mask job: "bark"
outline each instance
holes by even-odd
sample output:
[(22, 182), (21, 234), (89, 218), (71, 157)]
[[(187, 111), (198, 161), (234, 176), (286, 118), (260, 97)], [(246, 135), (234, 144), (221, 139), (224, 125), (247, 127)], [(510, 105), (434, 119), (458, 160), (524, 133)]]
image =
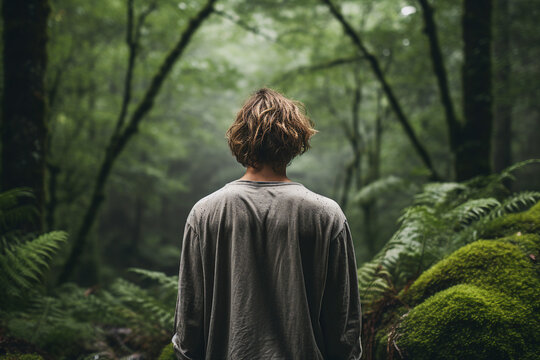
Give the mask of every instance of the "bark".
[(51, 163), (47, 163), (48, 173), (48, 200), (46, 204), (46, 214), (45, 219), (47, 231), (54, 230), (55, 224), (55, 213), (58, 202), (57, 189), (58, 177), (61, 171), (60, 167)]
[(463, 70), (463, 99), (465, 123), (462, 130), (459, 146), (456, 150), (456, 177), (459, 182), (480, 175), (486, 175), (491, 173), (491, 136), (492, 128), (491, 43), (492, 0), (464, 0), (463, 24), (464, 59)]
[(495, 104), (493, 146), (492, 146), (494, 171), (499, 172), (512, 164), (511, 149), (512, 131), (511, 127), (512, 121), (512, 102), (510, 94), (511, 85), (510, 32), (510, 25), (511, 21), (509, 7), (509, 0), (497, 0), (495, 12), (496, 30), (494, 42), (495, 74)]
[(391, 87), (386, 78), (376, 57), (370, 53), (363, 43), (360, 37), (354, 29), (344, 17), (331, 0), (320, 0), (326, 4), (334, 17), (339, 21), (343, 28), (346, 35), (349, 36), (355, 45), (368, 62), (377, 80), (380, 84), (384, 93), (388, 100), (393, 111), (404, 130), (406, 134), (423, 163), (431, 171), (431, 180), (439, 180), (440, 177), (433, 166), (431, 159), (427, 151), (420, 142)]
[[(88, 235), (96, 219), (100, 207), (105, 197), (104, 192), (106, 183), (116, 160), (123, 150), (128, 142), (137, 131), (141, 121), (152, 108), (155, 98), (173, 66), (182, 55), (195, 32), (214, 10), (215, 0), (208, 0), (204, 7), (191, 19), (181, 35), (179, 40), (168, 54), (153, 77), (144, 95), (129, 118), (126, 126), (122, 127), (126, 113), (123, 104), (117, 123), (117, 127), (111, 138), (94, 185), (91, 201), (86, 211), (81, 225), (78, 231), (69, 257), (59, 278), (60, 283), (68, 281), (84, 249)], [(130, 36), (128, 33), (127, 40), (130, 51), (136, 51), (136, 47), (130, 46)], [(125, 89), (124, 98), (130, 94), (130, 90)], [(125, 86), (130, 86), (131, 80), (126, 79)], [(133, 20), (128, 20), (128, 27), (133, 26)], [(127, 76), (132, 76), (128, 66)], [(128, 12), (128, 17), (133, 17)], [(132, 61), (128, 59), (128, 64)]]
[(4, 0), (2, 8), (3, 24), (3, 73), (4, 77), (2, 106), (1, 137), (2, 148), (0, 181), (2, 192), (17, 187), (30, 187), (35, 195), (39, 216), (39, 220), (23, 224), (23, 231), (38, 231), (42, 230), (45, 192), (45, 154), (47, 131), (45, 119), (47, 106), (44, 82), (47, 59), (46, 47), (47, 37), (47, 19), (50, 12), (50, 8), (47, 0)]
[(460, 129), (460, 125), (456, 116), (447, 77), (447, 72), (444, 64), (443, 57), (438, 38), (437, 27), (434, 19), (433, 10), (427, 0), (418, 0), (422, 8), (422, 13), (425, 25), (424, 32), (428, 38), (432, 65), (436, 77), (440, 95), (441, 102), (444, 108), (446, 121), (448, 129), (451, 149), (454, 153), (458, 145)]

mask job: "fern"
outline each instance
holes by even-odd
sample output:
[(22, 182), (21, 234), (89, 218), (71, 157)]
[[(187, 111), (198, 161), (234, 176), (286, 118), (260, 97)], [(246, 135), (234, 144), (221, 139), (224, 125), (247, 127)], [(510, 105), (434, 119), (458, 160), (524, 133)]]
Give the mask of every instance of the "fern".
[(383, 194), (392, 191), (396, 191), (404, 188), (408, 183), (403, 179), (392, 175), (387, 177), (379, 179), (365, 186), (354, 196), (353, 201), (359, 203), (367, 203), (373, 199), (377, 198)]
[(401, 288), (438, 260), (467, 243), (477, 240), (477, 234), (482, 232), (483, 227), (493, 219), (509, 213), (526, 210), (540, 200), (540, 192), (531, 191), (509, 194), (502, 182), (508, 179), (514, 179), (512, 172), (532, 163), (539, 163), (540, 159), (533, 159), (512, 165), (498, 174), (475, 178), (462, 183), (451, 182), (445, 183), (429, 183), (424, 185), (421, 193), (415, 196), (412, 205), (404, 209), (398, 221), (400, 226), (380, 252), (370, 261), (358, 269), (359, 284), (362, 301), (367, 306), (391, 291)]
[(11, 296), (15, 297), (20, 296), (26, 291), (41, 282), (44, 272), (49, 266), (49, 261), (51, 257), (66, 240), (68, 235), (64, 232), (56, 231), (50, 233), (44, 234), (33, 240), (24, 242), (17, 242), (10, 244), (3, 243), (3, 253), (0, 257), (0, 267), (1, 271), (0, 280), (0, 285), (8, 297), (2, 297), (2, 301), (10, 300)]
[(16, 188), (0, 193), (0, 235), (3, 239), (8, 236), (10, 232), (20, 224), (24, 222), (29, 222), (36, 221), (37, 215), (37, 209), (33, 204), (34, 196), (29, 188)]

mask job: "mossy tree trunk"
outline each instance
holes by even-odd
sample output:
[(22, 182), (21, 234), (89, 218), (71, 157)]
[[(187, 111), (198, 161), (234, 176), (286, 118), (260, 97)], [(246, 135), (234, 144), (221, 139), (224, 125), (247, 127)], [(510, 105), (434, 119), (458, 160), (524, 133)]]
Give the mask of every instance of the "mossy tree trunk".
[(491, 141), (493, 117), (492, 112), (492, 63), (491, 59), (492, 23), (492, 0), (465, 0), (462, 20), (464, 49), (464, 62), (462, 71), (463, 81), (463, 111), (465, 120), (459, 138), (459, 143), (456, 149), (455, 158), (456, 179), (460, 181), (468, 179), (478, 175), (486, 175), (491, 173)]
[(22, 186), (31, 188), (35, 194), (39, 217), (37, 221), (29, 222), (23, 225), (23, 231), (40, 231), (42, 227), (43, 207), (45, 195), (45, 152), (47, 133), (45, 118), (47, 108), (44, 83), (44, 79), (47, 61), (46, 43), (47, 39), (47, 22), (50, 8), (47, 0), (4, 0), (2, 6), (3, 28), (3, 91), (1, 129), (1, 141), (2, 147), (0, 180), (2, 191)]

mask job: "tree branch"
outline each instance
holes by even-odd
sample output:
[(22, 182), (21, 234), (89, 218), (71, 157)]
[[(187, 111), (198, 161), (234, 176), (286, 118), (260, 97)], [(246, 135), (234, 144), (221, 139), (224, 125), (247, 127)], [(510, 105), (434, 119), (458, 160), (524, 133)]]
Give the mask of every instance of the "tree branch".
[(427, 151), (418, 139), (393, 91), (385, 77), (383, 72), (377, 59), (374, 55), (369, 52), (356, 32), (343, 16), (336, 6), (329, 0), (320, 0), (327, 5), (331, 13), (341, 24), (346, 35), (349, 36), (358, 49), (367, 60), (375, 76), (380, 83), (385, 94), (397, 118), (416, 151), (424, 164), (430, 171), (432, 180), (441, 179), (433, 166), (431, 159)]
[(218, 15), (222, 17), (227, 19), (247, 31), (262, 37), (267, 40), (272, 42), (276, 42), (276, 39), (266, 34), (265, 34), (258, 28), (248, 24), (240, 18), (236, 18), (236, 17), (224, 11), (220, 10), (215, 10), (214, 12)]

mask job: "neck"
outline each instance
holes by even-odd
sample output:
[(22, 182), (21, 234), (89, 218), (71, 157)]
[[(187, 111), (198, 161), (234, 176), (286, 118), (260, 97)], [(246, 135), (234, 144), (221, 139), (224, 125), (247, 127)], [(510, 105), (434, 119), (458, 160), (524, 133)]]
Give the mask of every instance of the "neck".
[(271, 165), (265, 164), (256, 167), (247, 167), (246, 171), (244, 175), (240, 180), (259, 181), (275, 181), (290, 182), (286, 174), (286, 166), (285, 166), (277, 171), (273, 169)]

